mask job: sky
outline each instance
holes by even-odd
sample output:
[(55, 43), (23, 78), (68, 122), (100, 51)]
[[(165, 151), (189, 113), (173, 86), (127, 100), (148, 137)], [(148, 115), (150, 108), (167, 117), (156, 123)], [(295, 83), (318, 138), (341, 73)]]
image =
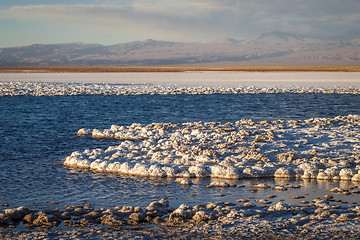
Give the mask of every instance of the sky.
[(0, 48), (40, 44), (80, 42), (89, 43), (98, 43), (106, 45), (149, 39), (182, 42), (208, 42), (228, 37), (240, 40), (255, 37), (263, 33), (277, 31), (287, 32), (320, 38), (341, 35), (360, 28), (360, 0), (87, 0), (0, 0)]

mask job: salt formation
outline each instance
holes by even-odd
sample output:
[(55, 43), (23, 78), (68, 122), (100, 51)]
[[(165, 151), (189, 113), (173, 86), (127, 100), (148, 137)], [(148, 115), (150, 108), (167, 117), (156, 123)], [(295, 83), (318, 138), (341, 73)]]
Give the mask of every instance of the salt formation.
[(180, 184), (181, 185), (192, 185), (193, 184), (191, 180), (190, 179), (178, 178), (174, 181)]
[(266, 184), (261, 183), (259, 184), (254, 185), (254, 188), (262, 189), (266, 189), (271, 188), (270, 186)]
[(360, 89), (355, 87), (341, 88), (336, 88), (336, 87), (327, 89), (323, 88), (296, 87), (286, 88), (274, 88), (276, 87), (260, 88), (251, 86), (227, 87), (184, 87), (168, 84), (122, 84), (92, 83), (41, 82), (0, 82), (0, 96), (63, 96), (86, 95), (140, 95), (144, 94), (155, 95), (167, 95), (190, 94), (244, 94), (267, 93), (297, 93), (301, 94), (308, 93), (339, 94), (360, 94)]
[[(168, 199), (162, 199), (152, 202), (145, 208), (129, 206), (118, 206), (108, 209), (94, 209), (91, 204), (68, 206), (63, 210), (56, 208), (42, 211), (25, 207), (11, 208), (0, 211), (0, 228), (8, 228), (4, 232), (10, 233), (9, 228), (17, 227), (21, 224), (28, 229), (51, 230), (46, 232), (34, 231), (27, 231), (33, 234), (38, 232), (42, 234), (38, 238), (44, 238), (44, 233), (50, 233), (52, 237), (56, 234), (55, 229), (69, 228), (83, 229), (87, 228), (101, 231), (98, 226), (107, 226), (103, 230), (108, 234), (114, 228), (121, 234), (116, 238), (123, 238), (126, 231), (120, 229), (131, 227), (137, 228), (158, 226), (162, 226), (161, 231), (170, 231), (166, 227), (172, 229), (179, 227), (188, 231), (197, 231), (201, 228), (204, 233), (213, 233), (217, 230), (223, 237), (226, 232), (231, 239), (242, 235), (234, 235), (234, 230), (245, 234), (247, 239), (252, 232), (258, 238), (261, 231), (269, 232), (280, 231), (290, 236), (295, 233), (302, 237), (307, 233), (311, 233), (309, 239), (314, 239), (314, 231), (318, 231), (315, 238), (318, 238), (318, 233), (327, 233), (325, 240), (336, 236), (340, 238), (359, 239), (360, 206), (339, 207), (337, 203), (318, 198), (312, 200), (313, 203), (306, 206), (291, 205), (284, 202), (272, 203), (266, 199), (256, 199), (251, 202), (247, 200), (239, 199), (238, 203), (226, 202), (210, 202), (193, 206), (182, 204), (175, 208), (170, 207)], [(346, 228), (345, 235), (333, 235), (343, 233)], [(73, 235), (67, 235), (67, 238), (73, 238)], [(108, 238), (109, 234), (104, 236), (100, 238)], [(66, 232), (73, 233), (67, 229)], [(154, 231), (155, 227), (149, 230)], [(353, 235), (358, 237), (348, 237)], [(14, 237), (5, 239), (14, 239)]]
[(108, 147), (108, 149), (87, 149), (83, 152), (75, 151), (63, 161), (65, 166), (90, 169), (94, 171), (134, 175), (146, 177), (189, 178), (204, 178), (208, 177), (230, 179), (271, 177), (280, 178), (294, 178), (328, 180), (359, 181), (360, 159), (360, 115), (349, 115), (332, 118), (314, 118), (301, 121), (290, 121), (256, 122), (244, 119), (233, 123), (206, 122), (170, 123), (154, 123), (147, 125), (135, 123), (129, 126), (119, 126), (113, 125), (108, 129), (103, 130), (93, 129), (80, 129), (77, 135), (90, 135), (95, 138), (112, 138), (119, 139), (121, 145)]
[(237, 185), (224, 182), (220, 182), (216, 181), (215, 182), (211, 182), (210, 184), (206, 186), (207, 188), (218, 187), (237, 187), (235, 186)]

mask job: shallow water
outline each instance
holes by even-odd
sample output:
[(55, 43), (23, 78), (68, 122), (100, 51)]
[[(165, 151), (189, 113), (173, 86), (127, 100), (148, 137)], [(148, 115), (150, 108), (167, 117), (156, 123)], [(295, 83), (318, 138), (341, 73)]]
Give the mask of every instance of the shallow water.
[[(0, 204), (6, 203), (13, 207), (23, 205), (42, 208), (49, 206), (43, 202), (59, 202), (59, 206), (86, 203), (91, 203), (98, 207), (113, 207), (119, 205), (147, 206), (150, 202), (166, 197), (171, 197), (170, 203), (175, 206), (181, 203), (196, 204), (212, 201), (234, 201), (239, 198), (264, 198), (268, 195), (278, 195), (271, 201), (275, 203), (282, 199), (289, 203), (298, 203), (304, 199), (294, 200), (288, 197), (307, 193), (307, 201), (326, 194), (331, 194), (328, 190), (336, 186), (350, 184), (342, 182), (292, 182), (292, 184), (301, 184), (302, 188), (279, 192), (272, 190), (260, 190), (254, 194), (247, 191), (254, 183), (263, 182), (273, 186), (279, 183), (272, 179), (250, 180), (235, 181), (237, 185), (244, 184), (246, 188), (205, 188), (211, 179), (195, 180), (193, 186), (181, 186), (172, 179), (154, 179), (104, 174), (68, 169), (58, 162), (75, 151), (81, 151), (87, 148), (107, 148), (107, 146), (119, 144), (119, 140), (109, 139), (96, 139), (76, 136), (76, 132), (81, 128), (109, 128), (111, 124), (128, 125), (135, 123), (149, 124), (155, 122), (180, 122), (209, 121), (232, 122), (242, 119), (265, 120), (288, 119), (306, 119), (314, 117), (334, 117), (339, 115), (360, 114), (360, 95), (290, 94), (261, 94), (221, 95), (215, 95), (137, 96), (106, 96), (6, 97), (0, 98)], [(334, 197), (350, 203), (356, 202), (359, 196), (354, 194), (349, 196), (337, 195)], [(168, 186), (155, 187), (154, 183), (164, 183)]]

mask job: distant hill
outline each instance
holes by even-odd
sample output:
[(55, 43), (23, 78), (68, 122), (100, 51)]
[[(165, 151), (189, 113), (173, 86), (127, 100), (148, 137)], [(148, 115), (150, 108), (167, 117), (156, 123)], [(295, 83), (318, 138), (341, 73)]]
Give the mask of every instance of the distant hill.
[(256, 38), (241, 40), (226, 38), (204, 43), (192, 42), (194, 43), (158, 41), (151, 39), (107, 46), (99, 44), (70, 43), (66, 44), (37, 44), (26, 46), (0, 49), (0, 66), (93, 66), (98, 65), (111, 66), (115, 65), (126, 66), (132, 66), (139, 65), (143, 66), (162, 65), (275, 65), (360, 65), (360, 31), (354, 31), (346, 35), (334, 37), (333, 40), (321, 40), (284, 32), (272, 32), (263, 34)]

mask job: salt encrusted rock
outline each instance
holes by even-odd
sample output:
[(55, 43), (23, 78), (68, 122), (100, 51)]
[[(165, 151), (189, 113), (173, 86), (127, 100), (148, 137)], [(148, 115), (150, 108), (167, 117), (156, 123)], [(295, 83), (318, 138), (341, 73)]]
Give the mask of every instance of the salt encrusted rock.
[(143, 212), (136, 212), (131, 214), (130, 213), (129, 219), (139, 222), (145, 221), (146, 214)]
[(110, 215), (106, 214), (100, 218), (101, 223), (102, 225), (106, 225), (112, 227), (116, 227), (114, 228), (120, 227), (126, 225), (126, 221), (124, 219), (117, 215)]
[(238, 211), (234, 209), (233, 209), (225, 216), (228, 218), (238, 218), (238, 219), (243, 217), (244, 215), (243, 213)]
[(332, 177), (328, 175), (325, 171), (326, 170), (321, 169), (320, 171), (319, 169), (319, 172), (317, 176), (317, 180), (331, 180), (332, 178)]
[(316, 179), (317, 177), (318, 171), (316, 170), (305, 170), (302, 176), (300, 177), (303, 179)]
[(189, 172), (192, 176), (192, 174), (195, 175), (196, 178), (206, 178), (211, 176), (211, 175), (210, 171), (207, 168), (199, 166), (190, 166), (188, 169)]
[(269, 204), (272, 202), (266, 199), (258, 199), (256, 200), (255, 201), (261, 204)]
[(351, 180), (354, 182), (360, 182), (360, 169), (356, 175), (355, 173)]
[(279, 191), (284, 191), (288, 190), (288, 188), (284, 186), (278, 185), (274, 187), (274, 190)]
[(240, 176), (239, 175), (238, 171), (233, 167), (225, 167), (217, 165), (210, 167), (211, 171), (211, 177), (217, 178), (232, 179), (239, 179)]
[(156, 164), (154, 164), (149, 167), (148, 172), (150, 177), (166, 177), (167, 175), (165, 171), (158, 165)]
[(88, 224), (99, 224), (101, 222), (101, 218), (104, 214), (98, 211), (94, 211), (92, 212), (91, 212), (85, 215), (84, 218), (86, 221), (87, 222), (83, 221), (82, 223), (87, 225)]
[(206, 186), (207, 188), (218, 187), (236, 187), (236, 185), (234, 184), (224, 182), (220, 182), (217, 181), (213, 182), (212, 182)]
[(6, 209), (4, 210), (4, 214), (3, 218), (5, 218), (5, 216), (9, 218), (11, 220), (18, 220), (22, 218), (20, 217), (22, 217), (20, 212), (15, 209)]
[(262, 183), (258, 184), (256, 184), (255, 183), (254, 188), (262, 189), (266, 189), (271, 188), (269, 185)]
[(38, 217), (38, 215), (34, 213), (30, 213), (30, 214), (25, 215), (23, 219), (24, 224), (33, 224), (34, 220)]
[(333, 179), (339, 176), (340, 169), (338, 168), (340, 167), (334, 166), (333, 167), (327, 168), (324, 172), (326, 175), (330, 177), (330, 179)]
[(356, 217), (357, 217), (355, 214), (351, 213), (343, 213), (336, 219), (339, 220), (350, 220), (355, 218)]
[(184, 204), (181, 205), (169, 215), (169, 221), (178, 223), (182, 223), (187, 220), (193, 218), (195, 215), (195, 213), (192, 209), (192, 208)]
[(335, 188), (330, 189), (330, 192), (337, 193), (341, 193), (345, 191), (345, 189), (339, 187), (335, 187)]
[(290, 208), (291, 207), (287, 204), (283, 202), (278, 202), (277, 204), (273, 205), (268, 208), (268, 211), (288, 211)]
[(93, 209), (92, 208), (88, 208), (83, 206), (67, 206), (66, 209), (67, 212), (71, 213), (71, 215), (76, 216), (81, 216), (85, 214), (91, 212), (89, 211)]
[(328, 201), (326, 200), (318, 199), (314, 199), (313, 201), (316, 207), (320, 208), (329, 209), (332, 207), (330, 206)]
[(269, 199), (277, 197), (277, 195), (268, 195), (267, 198), (271, 198)]
[(37, 212), (37, 217), (32, 223), (33, 225), (42, 227), (43, 228), (51, 228), (56, 226), (61, 222), (55, 217), (51, 217), (45, 214), (46, 213), (39, 212), (38, 214)]
[(82, 136), (91, 135), (92, 134), (92, 130), (90, 129), (83, 128), (79, 130), (78, 129), (77, 135), (81, 135), (79, 136), (84, 135)]
[(4, 214), (8, 216), (12, 221), (17, 221), (21, 220), (24, 216), (30, 213), (30, 210), (27, 208), (23, 206), (20, 207), (12, 209), (6, 209), (4, 210)]
[(297, 159), (301, 157), (296, 153), (294, 152), (284, 152), (286, 153), (281, 153), (276, 156), (278, 161), (284, 163), (291, 163), (292, 161)]
[(122, 213), (129, 213), (136, 212), (140, 212), (142, 211), (141, 208), (137, 207), (135, 211), (135, 208), (131, 206), (123, 206), (116, 209), (118, 210), (118, 211)]
[(294, 199), (301, 199), (305, 197), (303, 196), (292, 196), (289, 198)]
[(204, 207), (207, 209), (213, 209), (217, 207), (218, 206), (214, 203), (210, 202)]
[(243, 205), (244, 208), (251, 208), (255, 207), (255, 205), (249, 202), (245, 202)]
[(352, 180), (353, 174), (354, 176), (353, 170), (348, 168), (344, 168), (343, 170), (342, 168), (339, 174), (341, 180), (348, 181)]
[(340, 180), (340, 176), (333, 176), (332, 180), (335, 181), (339, 181)]
[(281, 167), (277, 170), (276, 171), (274, 175), (275, 178), (291, 178), (296, 177), (296, 173), (293, 169), (289, 169)]
[(189, 179), (182, 178), (178, 178), (174, 181), (180, 184), (181, 185), (186, 185), (184, 186), (188, 185), (192, 185), (194, 183)]
[(168, 210), (169, 204), (168, 200), (162, 199), (161, 200), (150, 203), (150, 205), (146, 207), (147, 213), (147, 215), (153, 217), (162, 216), (168, 213), (169, 209)]
[(330, 200), (331, 200), (335, 198), (331, 195), (324, 195), (323, 198), (324, 199), (329, 201)]
[(356, 206), (356, 207), (352, 209), (352, 211), (357, 212), (359, 215), (360, 213), (360, 206)]
[(316, 171), (317, 173), (318, 169), (318, 165), (316, 163), (312, 163), (308, 161), (306, 161), (304, 162), (299, 165), (299, 169), (300, 167), (304, 172), (307, 171)]
[(191, 218), (195, 221), (198, 222), (211, 220), (212, 218), (213, 217), (204, 211), (197, 211), (193, 217)]

